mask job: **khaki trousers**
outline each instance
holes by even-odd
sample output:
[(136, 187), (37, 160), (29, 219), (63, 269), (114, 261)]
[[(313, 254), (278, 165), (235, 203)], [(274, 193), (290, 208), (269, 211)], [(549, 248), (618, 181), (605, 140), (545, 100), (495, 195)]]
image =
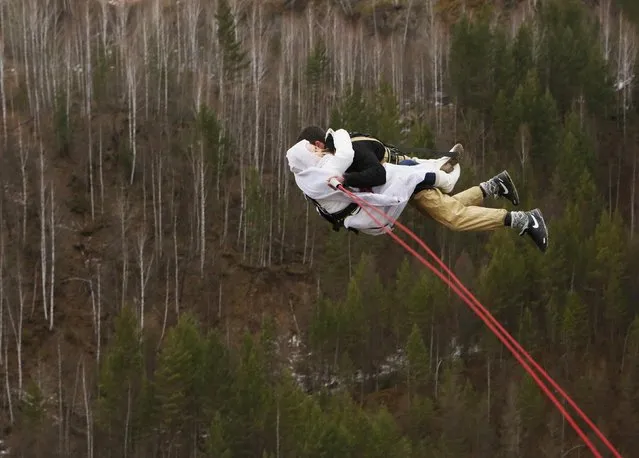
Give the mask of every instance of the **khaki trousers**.
[(504, 220), (508, 210), (482, 207), (483, 195), (480, 186), (475, 186), (452, 196), (444, 194), (437, 188), (423, 190), (417, 193), (411, 198), (410, 203), (423, 214), (430, 217), (450, 229), (456, 231), (480, 231), (493, 230), (504, 226)]

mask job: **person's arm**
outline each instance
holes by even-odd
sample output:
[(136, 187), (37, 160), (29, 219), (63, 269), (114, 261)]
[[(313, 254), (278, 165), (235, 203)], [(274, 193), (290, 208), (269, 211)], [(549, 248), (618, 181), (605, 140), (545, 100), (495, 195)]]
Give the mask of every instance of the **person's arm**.
[(341, 175), (345, 173), (348, 168), (352, 165), (354, 158), (354, 151), (350, 136), (347, 131), (343, 129), (338, 129), (336, 132), (329, 129), (328, 134), (332, 136), (335, 149), (335, 153), (327, 157), (326, 162), (323, 163), (322, 168), (329, 168), (335, 171), (335, 175)]
[(386, 170), (379, 161), (373, 149), (366, 147), (363, 145), (358, 145), (358, 148), (354, 155), (353, 166), (349, 172), (344, 173), (344, 186), (362, 188), (369, 188), (382, 185), (386, 183)]

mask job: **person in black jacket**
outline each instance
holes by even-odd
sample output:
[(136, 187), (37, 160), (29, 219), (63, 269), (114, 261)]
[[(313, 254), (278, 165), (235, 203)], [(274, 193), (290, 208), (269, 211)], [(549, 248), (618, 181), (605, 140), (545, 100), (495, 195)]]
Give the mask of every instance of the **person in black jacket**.
[[(399, 155), (389, 149), (384, 143), (373, 137), (356, 134), (351, 139), (353, 145), (354, 155), (352, 164), (339, 180), (344, 186), (365, 189), (369, 189), (376, 186), (383, 185), (386, 181), (386, 171), (382, 164), (387, 161), (397, 164), (407, 163), (413, 159), (406, 155)], [(298, 137), (297, 141), (305, 140), (322, 149), (331, 149), (331, 145), (324, 142), (326, 133), (322, 128), (315, 126), (309, 126), (304, 129)], [(436, 186), (436, 175), (432, 173), (427, 173), (424, 180), (419, 186), (423, 188)], [(456, 159), (452, 158), (446, 165), (452, 165), (456, 164)], [(452, 169), (441, 168), (447, 171)]]
[[(488, 180), (452, 196), (445, 193), (438, 187), (438, 175), (431, 172), (426, 173), (423, 181), (417, 185), (410, 203), (424, 214), (454, 231), (477, 231), (494, 230), (501, 227), (511, 227), (520, 231), (519, 235), (527, 234), (542, 252), (546, 251), (548, 244), (548, 231), (541, 211), (537, 209), (526, 211), (511, 211), (481, 206), (485, 198), (505, 198), (515, 205), (519, 204), (518, 192), (508, 172), (504, 171)], [(391, 162), (408, 165), (411, 159), (406, 156), (392, 157), (384, 143), (374, 138), (351, 136), (354, 154), (352, 164), (341, 177), (335, 177), (346, 187), (352, 187), (367, 190), (386, 183), (386, 171), (382, 163)], [(330, 139), (323, 128), (310, 126), (302, 130), (297, 141), (306, 140), (318, 148), (331, 150)], [(460, 155), (464, 148), (458, 143), (455, 148)]]

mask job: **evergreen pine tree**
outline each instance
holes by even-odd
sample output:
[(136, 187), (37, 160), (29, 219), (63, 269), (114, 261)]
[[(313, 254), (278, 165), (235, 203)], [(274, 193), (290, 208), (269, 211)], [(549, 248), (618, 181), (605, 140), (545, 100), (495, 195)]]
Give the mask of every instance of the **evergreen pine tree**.
[(409, 395), (411, 398), (415, 397), (426, 384), (430, 366), (428, 353), (425, 346), (419, 327), (414, 323), (406, 345), (407, 368)]
[(457, 103), (461, 106), (474, 109), (478, 111), (484, 111), (491, 106), (494, 88), (492, 81), (494, 69), (486, 63), (491, 62), (493, 38), (489, 23), (486, 17), (481, 17), (475, 20), (470, 20), (465, 14), (453, 27), (450, 52), (450, 72), (453, 92), (457, 99)]
[(378, 134), (371, 130), (375, 123), (374, 116), (375, 111), (370, 100), (369, 94), (358, 83), (354, 83), (346, 89), (336, 106), (331, 111), (330, 126), (339, 126), (351, 132), (355, 131), (374, 135)]
[(166, 340), (161, 349), (158, 359), (158, 365), (155, 372), (154, 391), (158, 405), (157, 413), (162, 431), (169, 437), (178, 440), (181, 435), (188, 438), (193, 431), (201, 408), (202, 393), (198, 391), (199, 373), (199, 365), (202, 360), (203, 343), (198, 328), (197, 321), (193, 315), (187, 312), (180, 315), (178, 323), (167, 332)]
[(372, 108), (374, 109), (373, 124), (368, 129), (372, 129), (372, 134), (384, 142), (391, 144), (398, 143), (401, 138), (400, 116), (399, 103), (391, 85), (387, 83), (381, 83), (372, 97)]
[(223, 342), (217, 330), (211, 330), (202, 342), (202, 350), (199, 354), (195, 383), (199, 401), (200, 418), (203, 424), (209, 421), (215, 414), (228, 411), (230, 394), (234, 383), (234, 368), (229, 350)]
[(411, 446), (409, 441), (401, 435), (397, 424), (394, 418), (386, 408), (382, 407), (374, 414), (368, 418), (368, 426), (359, 437), (362, 456), (374, 458), (410, 458), (412, 454)]
[[(121, 440), (126, 436), (134, 436), (132, 427), (142, 428), (142, 408), (144, 393), (145, 379), (143, 369), (143, 358), (139, 325), (134, 311), (130, 307), (124, 306), (115, 320), (114, 332), (111, 342), (107, 345), (100, 367), (97, 402), (96, 419), (99, 427), (103, 429), (111, 440)], [(129, 445), (134, 442), (130, 440)]]
[(225, 80), (230, 81), (234, 80), (242, 70), (248, 66), (249, 62), (246, 51), (242, 49), (242, 45), (238, 39), (236, 31), (235, 18), (229, 4), (228, 0), (219, 0), (216, 14), (216, 18), (218, 22), (217, 37), (222, 53), (222, 63)]
[(224, 435), (224, 422), (219, 412), (215, 412), (208, 433), (205, 445), (205, 449), (208, 456), (212, 456), (222, 458), (231, 458), (232, 456), (231, 451), (226, 442)]
[(595, 112), (601, 109), (610, 92), (611, 86), (598, 39), (598, 28), (590, 18), (583, 5), (578, 0), (551, 0), (540, 5), (540, 37), (538, 66), (543, 85), (549, 87), (551, 93), (557, 101), (560, 112), (567, 113), (575, 103), (580, 103), (579, 98), (583, 96), (591, 111)]
[(450, 456), (465, 456), (471, 454), (472, 446), (478, 425), (477, 420), (474, 416), (475, 403), (473, 390), (469, 382), (464, 376), (462, 370), (462, 362), (458, 360), (445, 365), (442, 371), (437, 401), (437, 410), (439, 419), (440, 433), (439, 447)]
[(511, 48), (512, 57), (514, 62), (513, 66), (514, 70), (514, 84), (519, 85), (523, 83), (526, 76), (531, 69), (533, 69), (534, 62), (533, 55), (533, 35), (530, 26), (523, 24), (518, 31)]
[(590, 334), (590, 326), (587, 307), (575, 291), (568, 291), (566, 298), (566, 304), (563, 317), (563, 342), (566, 349), (573, 352), (584, 349), (587, 345)]
[(546, 418), (547, 403), (539, 387), (530, 376), (525, 375), (519, 384), (519, 389), (517, 395), (517, 406), (521, 419), (521, 425), (522, 439), (521, 437), (522, 449), (533, 447), (538, 443), (538, 438), (542, 435), (547, 423)]
[(326, 45), (321, 39), (316, 42), (307, 59), (306, 66), (306, 74), (307, 82), (313, 91), (317, 91), (320, 83), (330, 77), (330, 62)]
[(229, 409), (227, 413), (229, 425), (227, 431), (234, 456), (242, 457), (257, 456), (267, 449), (267, 439), (273, 439), (275, 430), (274, 417), (274, 393), (270, 386), (270, 384), (266, 354), (259, 340), (252, 336), (245, 334), (241, 347), (235, 380), (232, 389)]
[(626, 263), (625, 254), (627, 245), (621, 219), (618, 213), (611, 215), (604, 211), (594, 233), (594, 245), (595, 257), (591, 260), (592, 266), (590, 270), (590, 286), (595, 288), (596, 293), (590, 297), (595, 300), (596, 310), (601, 310), (607, 332), (604, 339), (611, 350), (615, 341), (619, 347), (621, 343), (621, 337), (620, 333), (624, 331), (629, 311), (626, 296), (623, 290), (623, 283), (625, 275)]

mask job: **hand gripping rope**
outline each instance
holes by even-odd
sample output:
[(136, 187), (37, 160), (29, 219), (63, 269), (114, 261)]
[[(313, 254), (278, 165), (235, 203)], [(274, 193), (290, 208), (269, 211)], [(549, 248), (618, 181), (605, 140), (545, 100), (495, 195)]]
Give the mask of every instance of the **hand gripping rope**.
[[(596, 458), (603, 458), (601, 454), (561, 403), (540, 378), (539, 374), (558, 392), (579, 415), (611, 452), (615, 458), (623, 458), (620, 454), (598, 428), (558, 384), (506, 330), (474, 296), (435, 253), (418, 237), (406, 227), (377, 208), (369, 204), (338, 183), (331, 183), (355, 202), (390, 236), (450, 287), (479, 317), (495, 335), (508, 349), (560, 412), (591, 451)], [(437, 263), (444, 271), (447, 276), (443, 274), (433, 265), (401, 239), (387, 226), (370, 213), (371, 209), (387, 221), (401, 229), (419, 244)], [(533, 368), (537, 370), (538, 375)]]

